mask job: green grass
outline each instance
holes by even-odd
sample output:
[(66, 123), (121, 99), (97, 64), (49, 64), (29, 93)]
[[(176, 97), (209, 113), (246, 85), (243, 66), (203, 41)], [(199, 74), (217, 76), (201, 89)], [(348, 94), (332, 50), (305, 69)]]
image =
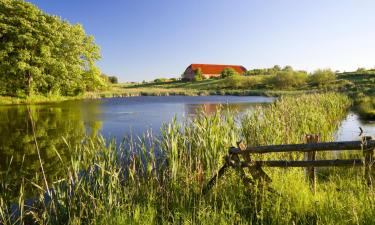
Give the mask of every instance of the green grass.
[(52, 96), (34, 95), (34, 96), (22, 98), (6, 96), (0, 96), (0, 105), (10, 105), (29, 104), (36, 104), (49, 103), (65, 101), (71, 100), (75, 100), (84, 99), (88, 97), (83, 95), (71, 97), (61, 96)]
[[(50, 201), (46, 201), (45, 189), (42, 184), (35, 188), (40, 194), (35, 197), (36, 202), (32, 208), (23, 205), (25, 198), (23, 187), (19, 190), (9, 189), (13, 186), (7, 182), (6, 174), (2, 174), (1, 187), (3, 191), (0, 196), (0, 220), (5, 224), (34, 221), (41, 224), (375, 224), (375, 198), (373, 189), (364, 184), (361, 168), (331, 168), (319, 169), (317, 191), (315, 195), (311, 192), (303, 170), (299, 168), (281, 169), (271, 168), (265, 170), (272, 179), (273, 192), (250, 186), (246, 187), (234, 171), (228, 172), (206, 196), (201, 194), (202, 188), (223, 163), (223, 157), (231, 146), (242, 138), (249, 145), (291, 143), (303, 142), (303, 135), (307, 133), (320, 133), (323, 140), (331, 140), (335, 131), (350, 105), (350, 100), (341, 94), (320, 94), (304, 95), (297, 97), (284, 97), (269, 106), (262, 107), (241, 117), (229, 111), (208, 115), (202, 114), (184, 124), (179, 124), (174, 120), (164, 126), (160, 137), (143, 136), (138, 139), (126, 140), (118, 147), (113, 143), (107, 144), (100, 138), (88, 139), (79, 146), (71, 146), (72, 156), (70, 160), (57, 162), (66, 172), (59, 182), (49, 184), (53, 189)], [(270, 154), (266, 157), (275, 159), (288, 158), (301, 159), (302, 155), (298, 153), (292, 154)], [(11, 217), (11, 203), (15, 203), (21, 209), (18, 215)], [(335, 158), (331, 153), (319, 154), (318, 158)], [(349, 153), (341, 157), (352, 157)], [(14, 193), (18, 191), (19, 195), (15, 198)]]

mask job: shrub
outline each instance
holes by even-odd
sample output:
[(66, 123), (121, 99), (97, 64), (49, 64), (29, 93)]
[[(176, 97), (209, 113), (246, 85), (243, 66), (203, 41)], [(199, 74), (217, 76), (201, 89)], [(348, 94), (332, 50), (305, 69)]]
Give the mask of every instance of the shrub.
[(154, 83), (161, 83), (166, 82), (169, 80), (166, 78), (156, 78), (158, 79), (154, 79)]
[(232, 76), (239, 75), (233, 68), (225, 68), (221, 73), (221, 78), (224, 78)]
[(280, 71), (274, 76), (269, 79), (268, 82), (270, 84), (275, 88), (286, 89), (294, 87), (299, 87), (303, 86), (306, 82), (307, 78), (307, 74), (304, 72), (285, 70), (287, 71)]
[(117, 84), (118, 82), (118, 78), (115, 76), (109, 76), (108, 78), (109, 82), (113, 84)]
[(318, 70), (317, 70), (311, 75), (310, 75), (309, 79), (309, 83), (313, 84), (314, 85), (323, 85), (329, 82), (331, 82), (335, 80), (336, 78), (336, 74), (332, 71), (329, 69), (323, 69), (325, 70), (320, 69)]
[(224, 85), (231, 88), (240, 88), (244, 87), (244, 83), (245, 77), (236, 75), (235, 76), (231, 76), (227, 77), (223, 80)]
[(356, 110), (359, 114), (362, 119), (375, 119), (375, 98), (370, 96), (365, 96), (362, 94), (363, 97), (358, 96), (355, 102), (355, 108)]
[(204, 79), (204, 77), (203, 77), (201, 68), (199, 68), (195, 70), (194, 82), (195, 81), (200, 81)]

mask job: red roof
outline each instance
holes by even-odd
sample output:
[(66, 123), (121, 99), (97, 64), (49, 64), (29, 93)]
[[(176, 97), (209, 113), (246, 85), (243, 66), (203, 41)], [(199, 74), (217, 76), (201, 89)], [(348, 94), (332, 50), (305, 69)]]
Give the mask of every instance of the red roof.
[(199, 68), (201, 68), (202, 72), (202, 74), (219, 74), (226, 68), (231, 68), (235, 70), (237, 72), (241, 74), (244, 74), (242, 73), (246, 72), (246, 68), (242, 66), (238, 65), (225, 65), (207, 64), (192, 64), (189, 66), (193, 71)]

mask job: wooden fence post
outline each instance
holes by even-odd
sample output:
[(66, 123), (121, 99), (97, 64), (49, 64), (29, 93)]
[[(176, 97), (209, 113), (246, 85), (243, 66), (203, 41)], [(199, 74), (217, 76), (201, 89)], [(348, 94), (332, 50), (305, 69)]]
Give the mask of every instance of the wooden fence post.
[[(313, 167), (307, 167), (306, 170), (306, 174), (309, 180), (310, 186), (311, 189), (314, 194), (316, 193), (316, 174), (315, 167), (311, 166)], [(305, 135), (306, 143), (318, 143), (320, 139), (320, 136), (316, 134), (308, 134), (310, 135)], [(305, 153), (305, 157), (307, 160), (314, 161), (316, 160), (316, 151), (311, 151), (313, 152), (309, 152)]]
[(371, 136), (366, 136), (362, 138), (362, 140), (364, 147), (363, 152), (365, 160), (365, 177), (367, 184), (367, 185), (372, 186), (373, 175), (372, 172), (372, 166), (374, 162), (374, 149), (365, 149), (366, 147), (366, 142), (373, 139), (372, 138)]

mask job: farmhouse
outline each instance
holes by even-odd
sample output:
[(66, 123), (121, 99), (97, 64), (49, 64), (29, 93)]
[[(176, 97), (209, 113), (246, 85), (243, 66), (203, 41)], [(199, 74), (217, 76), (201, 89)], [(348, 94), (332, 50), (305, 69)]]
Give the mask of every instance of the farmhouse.
[(190, 64), (192, 65), (188, 66), (183, 75), (183, 79), (189, 80), (193, 80), (195, 76), (196, 71), (200, 68), (203, 76), (204, 77), (206, 78), (219, 77), (222, 71), (226, 68), (231, 68), (241, 75), (242, 75), (246, 72), (246, 68), (242, 66), (238, 65), (226, 65), (206, 64)]

